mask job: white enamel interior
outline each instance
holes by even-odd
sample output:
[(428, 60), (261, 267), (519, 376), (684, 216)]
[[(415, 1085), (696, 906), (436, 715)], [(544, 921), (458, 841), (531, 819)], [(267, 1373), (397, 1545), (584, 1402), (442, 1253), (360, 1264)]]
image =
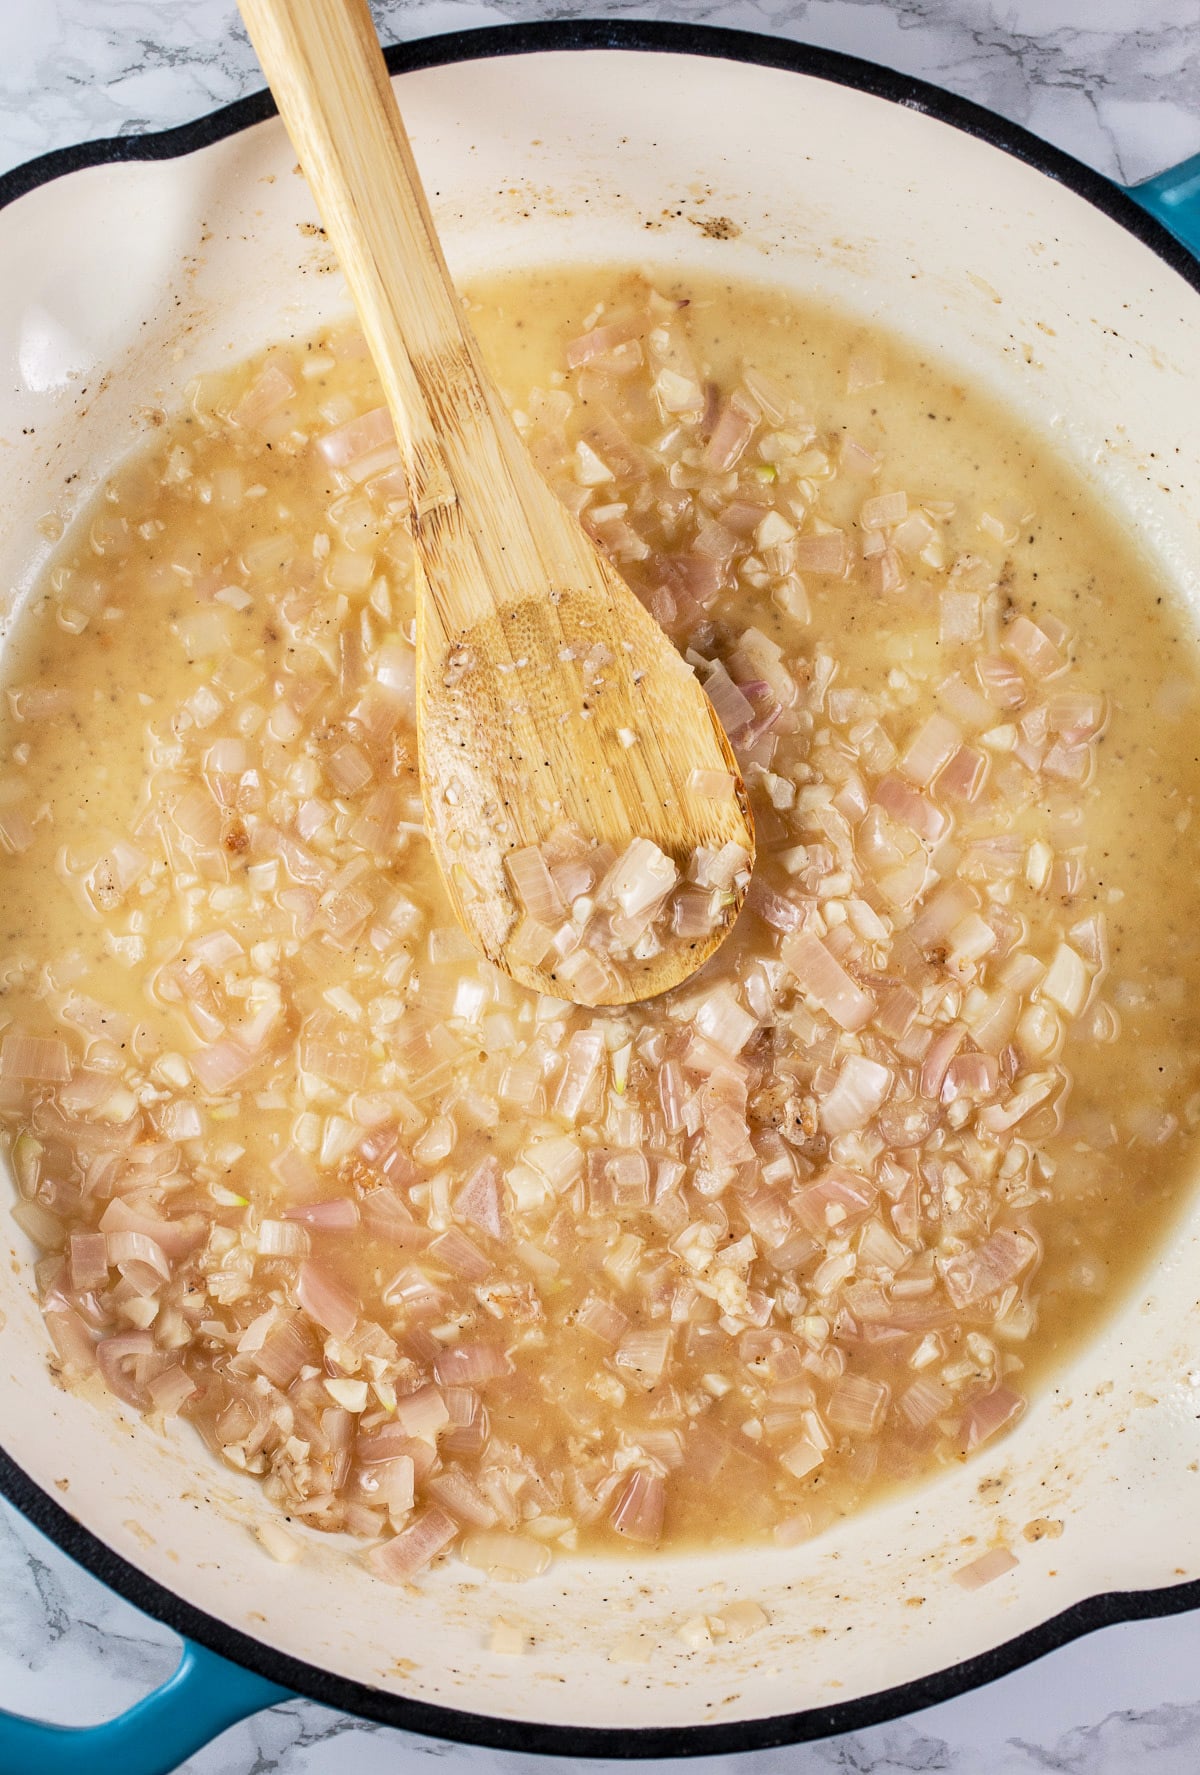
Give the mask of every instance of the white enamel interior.
[[(186, 1430), (164, 1439), (53, 1387), (23, 1239), (1, 1214), (0, 1335), (0, 1440), (29, 1476), (125, 1558), (209, 1614), (320, 1667), (427, 1701), (505, 1717), (592, 1726), (689, 1724), (755, 1718), (849, 1700), (957, 1664), (1100, 1590), (1162, 1586), (1200, 1575), (1200, 1303), (1200, 1204), (1195, 1202), (1139, 1292), (995, 1452), (796, 1551), (596, 1565), (560, 1561), (536, 1584), (493, 1587), (450, 1565), (410, 1595), (376, 1584), (340, 1546), (314, 1538), (300, 1566), (273, 1565), (247, 1531), (260, 1509), (256, 1491), (214, 1464)], [(1195, 543), (1200, 512), (1200, 299), (1181, 279), (1114, 223), (1044, 176), (925, 115), (814, 79), (711, 59), (601, 51), (475, 62), (402, 77), (401, 98), (456, 275), (525, 264), (611, 259), (729, 271), (831, 299), (908, 334), (1028, 412), (1142, 530), (1194, 615), (1200, 602)], [(0, 215), (0, 451), (5, 483), (0, 581), (17, 603), (45, 546), (36, 524), (49, 511), (70, 515), (115, 460), (146, 433), (146, 408), (173, 408), (188, 377), (346, 309), (282, 129), (273, 120), (179, 162), (99, 166), (34, 191)], [(673, 1634), (681, 1619), (741, 1596), (761, 1601), (771, 1625), (739, 1645), (690, 1654)], [(1020, 1554), (1017, 1571), (972, 1595), (951, 1580), (953, 1570), (1002, 1537)], [(488, 1623), (498, 1613), (528, 1628), (535, 1647), (520, 1661), (487, 1652)], [(608, 1661), (613, 1643), (640, 1627), (656, 1650), (644, 1666)], [(1062, 1539), (1026, 1544), (1021, 1526), (1046, 1515), (1066, 1522)], [(710, 214), (731, 218), (738, 237), (712, 241), (695, 224)]]

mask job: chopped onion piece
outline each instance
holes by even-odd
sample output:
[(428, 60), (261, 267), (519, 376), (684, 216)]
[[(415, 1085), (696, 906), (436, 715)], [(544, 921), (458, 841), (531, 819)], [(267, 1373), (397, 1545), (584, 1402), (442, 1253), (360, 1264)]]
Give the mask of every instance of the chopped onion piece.
[(106, 1234), (108, 1257), (110, 1264), (126, 1272), (129, 1265), (144, 1265), (164, 1281), (171, 1280), (172, 1269), (166, 1255), (156, 1240), (139, 1231), (119, 1231)]
[(805, 932), (786, 937), (780, 951), (781, 957), (804, 991), (809, 995), (846, 1031), (858, 1030), (870, 1019), (875, 1009), (875, 999), (859, 986), (834, 958), (820, 938)]
[(636, 1470), (630, 1473), (610, 1518), (612, 1528), (626, 1538), (645, 1545), (656, 1545), (661, 1538), (665, 1518), (666, 1488), (664, 1479), (643, 1470)]
[(902, 491), (873, 496), (863, 501), (859, 514), (860, 525), (865, 529), (883, 528), (898, 524), (908, 515), (908, 495)]
[(597, 1077), (606, 1052), (604, 1037), (599, 1029), (577, 1031), (567, 1044), (565, 1069), (560, 1080), (555, 1099), (555, 1111), (566, 1120), (575, 1121), (590, 1090)]
[(874, 1436), (880, 1428), (889, 1403), (889, 1390), (885, 1383), (863, 1376), (845, 1374), (838, 1379), (830, 1396), (827, 1408), (828, 1421), (851, 1436)]
[(264, 422), (297, 393), (295, 384), (276, 362), (267, 364), (259, 376), (230, 413), (230, 418), (235, 425), (254, 430), (262, 429)]
[(629, 1323), (627, 1315), (609, 1301), (593, 1294), (588, 1296), (575, 1313), (575, 1324), (611, 1347), (617, 1345)]
[(630, 843), (599, 891), (613, 900), (627, 918), (633, 918), (657, 905), (678, 881), (678, 871), (672, 860), (648, 839), (635, 838)]
[(359, 1225), (361, 1216), (357, 1202), (349, 1198), (335, 1198), (296, 1206), (284, 1209), (283, 1218), (284, 1222), (298, 1222), (311, 1229), (322, 1231), (351, 1231)]
[(968, 1307), (992, 1295), (1016, 1279), (1038, 1256), (1038, 1245), (1028, 1235), (1014, 1230), (1002, 1229), (993, 1233), (976, 1249), (946, 1262), (943, 1269), (947, 1291), (954, 1305), (959, 1308)]
[(102, 1375), (110, 1391), (130, 1405), (141, 1407), (144, 1403), (143, 1391), (136, 1378), (137, 1368), (142, 1359), (153, 1357), (155, 1353), (154, 1339), (148, 1330), (135, 1332), (103, 1338), (96, 1346), (95, 1354)]
[(949, 1061), (944, 1074), (940, 1095), (943, 1101), (949, 1103), (963, 1097), (981, 1100), (994, 1096), (999, 1086), (999, 1062), (993, 1054), (972, 1052), (967, 1054), (958, 1054)]
[(428, 1244), (427, 1255), (432, 1261), (453, 1273), (471, 1281), (482, 1281), (492, 1273), (493, 1264), (472, 1240), (457, 1227), (452, 1227)]
[(1014, 1422), (1025, 1410), (1025, 1401), (1008, 1387), (1001, 1385), (970, 1402), (963, 1419), (964, 1442), (969, 1452)]
[(469, 1221), (496, 1239), (501, 1238), (502, 1228), (499, 1198), (500, 1182), (500, 1165), (493, 1155), (488, 1155), (475, 1169), (454, 1198), (454, 1212), (461, 1218)]
[(552, 928), (561, 921), (566, 910), (542, 852), (535, 845), (508, 852), (503, 862), (528, 918)]
[(629, 1329), (625, 1332), (618, 1343), (614, 1359), (617, 1365), (633, 1374), (640, 1385), (649, 1388), (661, 1379), (668, 1362), (672, 1340), (671, 1327)]
[(396, 444), (394, 428), (387, 408), (380, 406), (348, 421), (317, 440), (317, 448), (330, 467), (350, 469), (383, 450), (395, 450)]
[(1003, 632), (1002, 643), (1005, 650), (1033, 677), (1040, 680), (1051, 677), (1063, 670), (1066, 663), (1062, 654), (1043, 630), (1024, 615), (1017, 615)]
[(513, 1372), (513, 1365), (506, 1352), (499, 1346), (483, 1342), (455, 1345), (438, 1356), (434, 1364), (434, 1374), (440, 1387), (454, 1387), (474, 1386)]
[(966, 1590), (973, 1591), (1005, 1575), (1020, 1563), (1008, 1547), (995, 1547), (975, 1560), (957, 1569), (953, 1575), (956, 1583)]
[(757, 1019), (743, 1009), (729, 984), (722, 984), (712, 990), (702, 999), (695, 1012), (695, 1026), (705, 1038), (728, 1054), (735, 1056), (740, 1053), (758, 1027)]
[(277, 1220), (266, 1219), (260, 1223), (257, 1236), (258, 1251), (261, 1256), (270, 1257), (303, 1258), (309, 1255), (311, 1243), (308, 1233), (303, 1226), (295, 1224), (291, 1219)]
[(433, 1385), (426, 1385), (415, 1392), (397, 1400), (396, 1408), (396, 1420), (408, 1436), (429, 1441), (435, 1440), (438, 1434), (450, 1422), (449, 1413), (441, 1392)]
[(861, 1055), (850, 1054), (843, 1063), (833, 1089), (821, 1100), (820, 1117), (823, 1130), (832, 1137), (866, 1127), (891, 1091), (894, 1075), (890, 1069)]
[(1069, 944), (1061, 943), (1056, 950), (1041, 986), (1041, 995), (1051, 1000), (1069, 1017), (1077, 1017), (1082, 1013), (1091, 989), (1091, 978), (1081, 957)]
[(722, 771), (694, 769), (689, 776), (687, 786), (692, 793), (705, 800), (721, 802), (732, 799), (735, 792), (735, 780), (731, 773)]
[(0, 1046), (0, 1077), (46, 1083), (66, 1081), (72, 1076), (68, 1045), (60, 1039), (36, 1037), (13, 1027), (6, 1033)]
[(899, 761), (899, 770), (920, 788), (926, 788), (939, 774), (959, 749), (963, 740), (961, 730), (945, 716), (935, 713), (929, 716), (911, 740)]
[(372, 1551), (367, 1557), (367, 1565), (376, 1576), (390, 1583), (406, 1583), (422, 1570), (455, 1539), (459, 1531), (456, 1523), (445, 1511), (435, 1506), (424, 1512), (397, 1535)]
[[(285, 1311), (276, 1315), (263, 1315), (271, 1320), (252, 1347), (256, 1365), (276, 1387), (285, 1388), (290, 1385), (302, 1368), (314, 1362), (317, 1352), (312, 1333), (301, 1312)], [(252, 1325), (239, 1344), (239, 1352), (254, 1330)]]
[(353, 1334), (359, 1315), (359, 1303), (347, 1288), (328, 1271), (311, 1259), (300, 1263), (297, 1275), (296, 1297), (303, 1310), (319, 1325), (343, 1342)]
[(250, 1053), (237, 1040), (226, 1038), (196, 1052), (189, 1057), (192, 1070), (203, 1090), (214, 1095), (223, 1095), (244, 1079), (257, 1063), (257, 1056)]
[(844, 573), (847, 555), (845, 536), (841, 529), (801, 535), (795, 542), (795, 566), (800, 572), (839, 577)]
[(467, 1533), (460, 1546), (459, 1553), (465, 1563), (499, 1578), (524, 1579), (538, 1576), (547, 1569), (551, 1561), (550, 1548), (528, 1536), (501, 1530)]
[(109, 1271), (108, 1242), (104, 1233), (75, 1232), (70, 1235), (68, 1249), (72, 1287), (80, 1294), (86, 1294), (106, 1285)]
[(754, 706), (740, 688), (734, 684), (723, 664), (719, 660), (710, 667), (704, 681), (704, 688), (718, 718), (728, 735), (737, 736), (754, 720)]
[(826, 1450), (816, 1445), (806, 1434), (794, 1442), (779, 1456), (780, 1462), (795, 1479), (805, 1479), (823, 1463)]
[(182, 1406), (198, 1395), (199, 1389), (195, 1382), (181, 1365), (175, 1364), (148, 1381), (146, 1390), (154, 1408), (167, 1417), (177, 1415)]
[(638, 324), (632, 320), (599, 326), (571, 342), (566, 348), (565, 357), (568, 368), (578, 369), (599, 357), (611, 357), (615, 349), (634, 339), (638, 331)]

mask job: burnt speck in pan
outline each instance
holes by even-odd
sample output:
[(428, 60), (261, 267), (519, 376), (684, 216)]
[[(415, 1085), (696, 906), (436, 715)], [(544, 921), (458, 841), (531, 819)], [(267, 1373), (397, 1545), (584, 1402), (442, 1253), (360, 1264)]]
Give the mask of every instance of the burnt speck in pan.
[(730, 240), (738, 238), (742, 231), (740, 226), (727, 216), (692, 216), (688, 219), (705, 237), (715, 240)]

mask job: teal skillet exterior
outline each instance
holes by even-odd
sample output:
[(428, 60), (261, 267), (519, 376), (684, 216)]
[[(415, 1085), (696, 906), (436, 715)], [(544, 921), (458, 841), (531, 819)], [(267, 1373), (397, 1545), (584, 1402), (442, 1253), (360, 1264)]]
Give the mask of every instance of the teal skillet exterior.
[(1129, 196), (1169, 231), (1193, 255), (1200, 259), (1200, 153), (1142, 183), (1126, 189)]

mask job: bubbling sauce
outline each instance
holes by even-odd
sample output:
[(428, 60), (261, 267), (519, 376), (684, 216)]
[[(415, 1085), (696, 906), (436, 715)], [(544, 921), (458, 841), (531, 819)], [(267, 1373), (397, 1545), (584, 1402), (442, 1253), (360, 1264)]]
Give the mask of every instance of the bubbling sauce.
[[(693, 664), (727, 729), (753, 800), (759, 856), (735, 934), (687, 986), (645, 1006), (593, 1011), (529, 993), (480, 960), (453, 922), (423, 834), (415, 755), (412, 554), (404, 473), (361, 335), (343, 326), (194, 383), (186, 409), (114, 474), (46, 574), (11, 651), (0, 789), (5, 975), (0, 1010), (0, 1114), (58, 1370), (158, 1418), (180, 1415), (296, 1523), (360, 1535), (378, 1576), (403, 1582), (447, 1550), (490, 1570), (531, 1575), (560, 1550), (803, 1540), (881, 1491), (962, 1459), (1016, 1423), (1030, 1388), (1115, 1303), (1186, 1186), (1199, 1113), (1200, 918), (1190, 839), (1198, 789), (1196, 658), (1153, 569), (1037, 438), (896, 342), (762, 289), (554, 271), (477, 288), (471, 318), (541, 469)], [(618, 864), (566, 831), (513, 874), (533, 941), (566, 957), (589, 939)], [(669, 904), (638, 894), (631, 944), (712, 920), (739, 864), (718, 854), (695, 858)], [(299, 1547), (279, 1525), (265, 1543), (282, 1558)], [(604, 659), (579, 662), (602, 696)]]

